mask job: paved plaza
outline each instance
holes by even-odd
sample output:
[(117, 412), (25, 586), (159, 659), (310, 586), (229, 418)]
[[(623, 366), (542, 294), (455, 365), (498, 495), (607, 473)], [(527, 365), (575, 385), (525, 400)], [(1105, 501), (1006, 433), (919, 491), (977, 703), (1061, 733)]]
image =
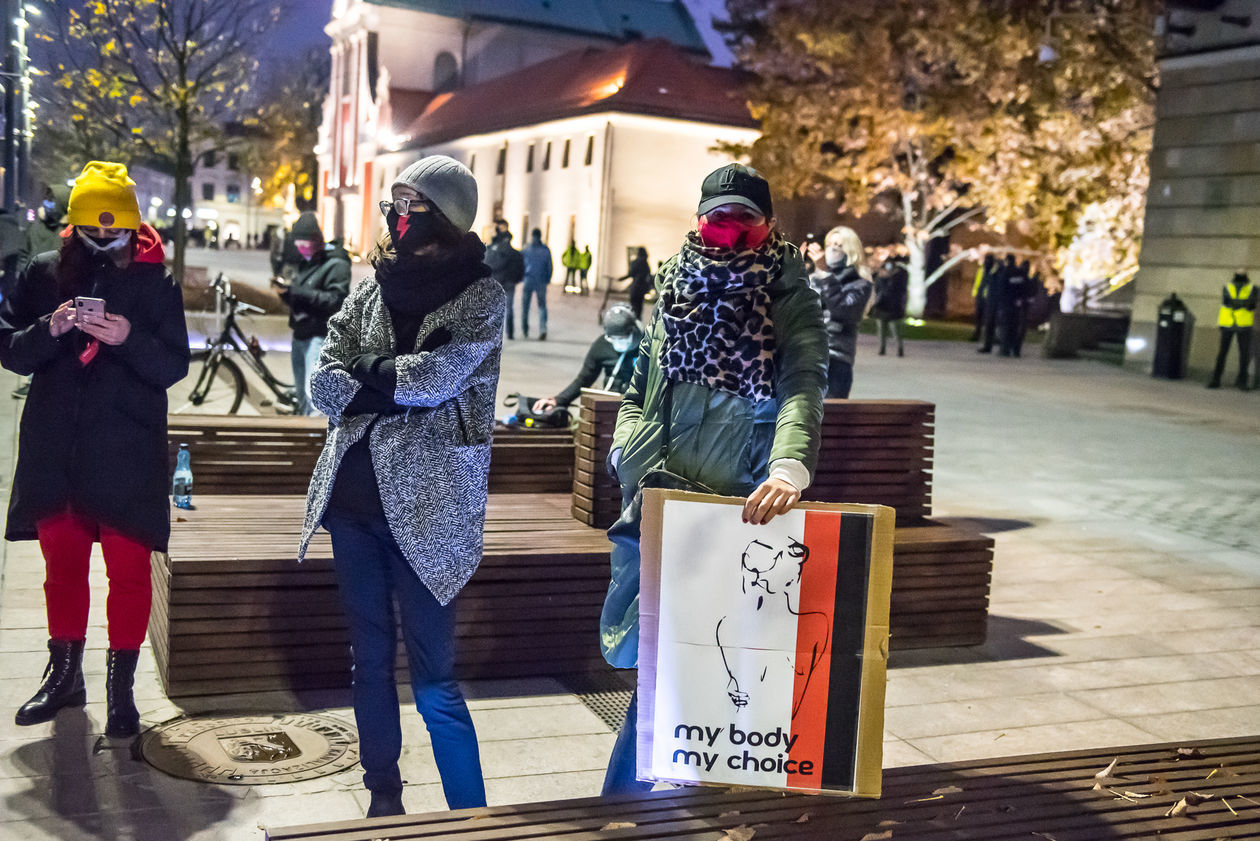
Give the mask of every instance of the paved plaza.
[[(888, 673), (884, 766), (1157, 741), (1255, 734), (1260, 720), (1260, 394), (1206, 390), (1198, 383), (1161, 381), (1096, 362), (980, 357), (969, 343), (911, 342), (904, 358), (876, 356), (872, 337), (861, 337), (854, 398), (918, 398), (936, 403), (934, 515), (949, 522), (970, 524), (996, 538), (989, 640), (985, 646), (894, 653)], [(357, 767), (320, 780), (278, 785), (214, 786), (173, 779), (132, 758), (128, 745), (104, 741), (104, 570), (96, 563), (86, 666), (89, 704), (44, 725), (18, 729), (11, 714), (36, 688), (46, 659), (41, 561), (34, 543), (4, 545), (0, 631), (0, 839), (161, 839), (167, 841), (262, 838), (259, 827), (361, 817), (367, 804)], [(597, 794), (615, 732), (571, 687), (542, 680), (467, 683), (492, 805)], [(595, 334), (598, 300), (566, 298), (553, 286), (548, 341), (514, 341), (506, 345), (500, 395), (523, 389), (539, 397), (564, 387)], [(345, 692), (221, 696), (176, 705), (164, 698), (147, 648), (142, 655), (137, 694), (145, 725), (206, 710), (324, 710), (353, 721)], [(406, 804), (411, 812), (445, 807), (424, 728), (413, 709), (404, 713)], [(0, 403), (0, 471), (7, 494), (19, 402)], [(18, 379), (4, 372), (0, 385), (6, 392)]]

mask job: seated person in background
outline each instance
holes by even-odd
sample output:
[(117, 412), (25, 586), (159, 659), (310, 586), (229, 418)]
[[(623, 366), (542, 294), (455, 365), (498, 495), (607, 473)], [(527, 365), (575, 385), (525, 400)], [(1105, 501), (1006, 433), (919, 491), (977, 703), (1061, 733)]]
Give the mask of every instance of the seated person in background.
[(609, 391), (624, 393), (632, 376), (643, 331), (631, 308), (627, 304), (619, 303), (610, 307), (602, 317), (603, 334), (592, 343), (578, 375), (572, 383), (557, 395), (540, 399), (533, 405), (533, 411), (540, 414), (560, 406), (568, 406), (577, 398), (583, 388), (596, 387)]

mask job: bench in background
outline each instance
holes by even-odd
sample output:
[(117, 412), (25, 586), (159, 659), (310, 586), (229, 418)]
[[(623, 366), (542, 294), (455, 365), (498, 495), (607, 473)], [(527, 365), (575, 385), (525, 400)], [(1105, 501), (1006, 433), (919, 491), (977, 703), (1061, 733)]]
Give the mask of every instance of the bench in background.
[[(168, 419), (168, 438), (172, 465), (180, 443), (188, 443), (195, 477), (194, 496), (202, 494), (305, 494), (327, 433), (327, 418), (319, 417), (203, 415), (171, 415)], [(489, 481), (491, 493), (547, 493), (566, 492), (572, 487), (573, 435), (567, 430), (522, 430), (500, 427), (494, 433)]]

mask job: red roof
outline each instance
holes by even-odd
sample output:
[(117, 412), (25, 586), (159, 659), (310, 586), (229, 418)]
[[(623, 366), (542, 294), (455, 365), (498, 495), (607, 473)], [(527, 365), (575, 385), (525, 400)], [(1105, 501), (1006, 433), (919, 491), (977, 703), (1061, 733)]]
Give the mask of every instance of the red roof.
[(529, 125), (588, 113), (626, 112), (753, 128), (757, 125), (748, 112), (738, 71), (701, 64), (681, 49), (661, 39), (650, 39), (607, 50), (588, 48), (568, 53), (507, 75), (467, 88), (436, 96), (420, 116), (403, 133), (411, 136), (406, 146), (413, 148), (447, 141), (461, 137)]

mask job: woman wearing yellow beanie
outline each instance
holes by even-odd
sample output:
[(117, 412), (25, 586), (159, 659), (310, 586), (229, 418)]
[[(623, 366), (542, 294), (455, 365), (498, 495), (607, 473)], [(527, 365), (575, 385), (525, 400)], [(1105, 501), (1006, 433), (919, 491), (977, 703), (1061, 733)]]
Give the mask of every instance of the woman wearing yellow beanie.
[[(18, 726), (48, 721), (63, 707), (84, 705), (86, 693), (81, 666), (89, 606), (88, 574), (92, 543), (100, 541), (109, 581), (106, 736), (128, 738), (140, 730), (132, 689), (134, 671), (147, 626), (151, 597), (149, 558), (152, 550), (164, 550), (169, 536), (166, 390), (187, 375), (189, 352), (180, 287), (165, 269), (162, 243), (155, 230), (141, 222), (133, 183), (123, 164), (91, 161), (75, 181), (60, 249), (37, 256), (21, 274), (14, 292), (0, 304), (0, 365), (16, 373), (33, 375), (21, 422), (18, 455), (5, 534), (8, 540), (38, 539), (46, 564), (45, 596), (49, 628), (50, 661), (42, 687), (15, 715)], [(84, 297), (104, 300), (104, 313), (94, 314), (75, 304)]]

